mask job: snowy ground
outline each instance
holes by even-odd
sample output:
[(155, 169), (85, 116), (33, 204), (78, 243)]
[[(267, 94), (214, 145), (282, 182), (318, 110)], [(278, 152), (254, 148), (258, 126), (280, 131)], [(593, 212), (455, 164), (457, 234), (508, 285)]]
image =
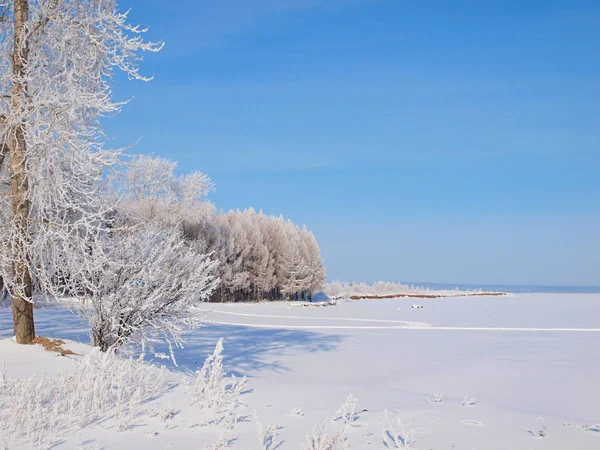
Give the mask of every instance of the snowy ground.
[[(347, 431), (351, 449), (385, 449), (381, 439), (383, 412), (387, 408), (415, 430), (415, 448), (420, 450), (547, 449), (600, 449), (600, 413), (600, 294), (520, 294), (515, 296), (444, 299), (400, 299), (345, 301), (329, 307), (298, 307), (280, 303), (248, 305), (221, 304), (203, 305), (210, 323), (188, 335), (186, 348), (177, 352), (179, 368), (173, 368), (175, 381), (198, 369), (220, 336), (225, 338), (226, 370), (237, 375), (247, 375), (249, 392), (242, 396), (250, 410), (255, 407), (262, 422), (279, 422), (282, 427), (277, 441), (283, 440), (280, 449), (296, 449), (315, 424), (335, 412), (350, 393), (358, 399), (359, 418)], [(114, 426), (98, 423), (76, 432), (54, 448), (158, 448), (200, 448), (219, 437), (219, 430), (194, 426), (194, 411), (179, 385), (167, 393), (145, 406), (159, 412), (170, 407), (178, 412), (169, 424), (143, 413), (129, 430), (118, 432)], [(68, 368), (74, 362), (31, 346), (24, 351), (7, 339), (0, 341), (0, 359), (5, 361), (8, 376)], [(36, 309), (38, 335), (88, 342), (87, 328), (78, 318), (63, 309)], [(252, 417), (228, 433), (233, 449), (259, 449)], [(9, 337), (11, 329), (9, 310), (0, 310), (0, 337)], [(545, 437), (535, 438), (529, 432), (533, 425), (538, 431), (546, 426)], [(306, 413), (302, 417), (288, 415), (296, 405)], [(30, 448), (31, 444), (8, 442), (8, 448)], [(477, 398), (474, 405), (462, 406), (464, 396)], [(433, 402), (436, 392), (442, 392), (440, 403)], [(424, 304), (424, 309), (411, 309), (413, 303)], [(82, 353), (86, 347), (79, 345), (73, 349)]]

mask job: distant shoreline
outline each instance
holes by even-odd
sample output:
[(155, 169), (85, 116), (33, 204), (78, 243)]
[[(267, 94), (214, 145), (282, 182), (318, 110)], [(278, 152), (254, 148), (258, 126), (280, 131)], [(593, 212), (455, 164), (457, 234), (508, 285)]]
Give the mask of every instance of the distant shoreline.
[(525, 284), (488, 284), (466, 283), (447, 283), (425, 282), (417, 282), (409, 281), (402, 284), (418, 286), (430, 289), (434, 291), (443, 290), (475, 291), (492, 292), (519, 293), (552, 293), (575, 294), (583, 293), (600, 294), (600, 286), (586, 285), (539, 285), (533, 284), (529, 285)]
[(406, 293), (383, 295), (353, 295), (345, 298), (352, 300), (375, 299), (411, 298), (431, 299), (438, 298), (449, 298), (464, 297), (487, 296), (505, 296), (509, 294), (505, 292), (463, 292), (465, 293), (449, 294), (428, 294)]

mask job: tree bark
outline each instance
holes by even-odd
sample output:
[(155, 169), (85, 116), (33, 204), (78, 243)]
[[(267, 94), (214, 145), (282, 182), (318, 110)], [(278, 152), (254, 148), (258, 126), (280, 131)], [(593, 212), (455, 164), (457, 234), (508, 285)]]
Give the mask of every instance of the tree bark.
[(12, 60), (13, 80), (11, 99), (12, 112), (18, 119), (7, 130), (7, 142), (10, 158), (10, 162), (8, 168), (10, 180), (10, 191), (13, 219), (16, 229), (16, 236), (13, 240), (11, 251), (14, 282), (15, 286), (13, 290), (13, 318), (14, 332), (17, 343), (22, 344), (30, 344), (35, 337), (32, 297), (32, 283), (28, 260), (27, 244), (29, 237), (28, 222), (30, 210), (30, 204), (27, 196), (29, 188), (26, 173), (26, 146), (23, 113), (26, 107), (25, 65), (28, 57), (28, 48), (23, 29), (28, 19), (28, 0), (14, 0), (14, 35)]

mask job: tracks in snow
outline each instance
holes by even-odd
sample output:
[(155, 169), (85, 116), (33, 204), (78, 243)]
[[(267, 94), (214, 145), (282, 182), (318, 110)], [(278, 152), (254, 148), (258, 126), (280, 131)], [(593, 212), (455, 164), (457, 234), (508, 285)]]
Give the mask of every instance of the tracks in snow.
[(429, 327), (430, 324), (423, 322), (406, 321), (396, 320), (373, 319), (353, 318), (327, 317), (314, 317), (300, 316), (278, 315), (268, 315), (245, 313), (217, 310), (205, 310), (199, 308), (196, 310), (211, 313), (224, 314), (229, 315), (249, 317), (268, 318), (297, 319), (295, 320), (314, 320), (347, 321), (360, 322), (383, 323), (393, 323), (402, 324), (406, 326), (423, 327)]
[(600, 328), (550, 328), (528, 327), (470, 327), (436, 326), (423, 322), (418, 322), (394, 320), (333, 317), (315, 317), (280, 315), (256, 314), (217, 310), (209, 310), (198, 308), (197, 310), (202, 312), (245, 317), (275, 319), (285, 319), (315, 321), (332, 321), (395, 324), (396, 325), (330, 325), (308, 324), (309, 325), (244, 323), (214, 320), (206, 320), (212, 324), (256, 328), (281, 329), (301, 329), (324, 330), (329, 329), (334, 330), (338, 329), (359, 330), (429, 330), (452, 331), (490, 331), (515, 332), (600, 332)]

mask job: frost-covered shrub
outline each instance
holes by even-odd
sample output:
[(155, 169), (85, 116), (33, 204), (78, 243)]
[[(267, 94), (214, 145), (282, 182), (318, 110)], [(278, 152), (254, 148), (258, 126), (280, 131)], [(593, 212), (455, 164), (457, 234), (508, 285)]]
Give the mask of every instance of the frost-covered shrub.
[[(350, 395), (344, 403), (334, 415), (326, 418), (323, 422), (314, 426), (312, 433), (306, 436), (305, 441), (300, 445), (300, 450), (344, 450), (348, 448), (347, 439), (345, 435), (346, 426), (352, 423), (356, 419), (355, 411), (358, 400)], [(343, 422), (341, 427), (337, 427), (333, 433), (329, 434), (326, 429), (335, 420)]]
[(299, 417), (304, 416), (304, 413), (302, 409), (298, 406), (294, 406), (292, 409), (292, 411), (287, 415), (294, 417)]
[(0, 422), (12, 441), (23, 439), (41, 446), (51, 446), (61, 437), (97, 422), (109, 420), (113, 422), (118, 430), (124, 430), (133, 424), (140, 411), (141, 404), (162, 394), (168, 387), (166, 372), (144, 364), (141, 360), (124, 360), (111, 351), (104, 353), (94, 350), (79, 361), (75, 361), (74, 371), (70, 373), (61, 371), (53, 375), (36, 375), (20, 378), (4, 377), (0, 387)]
[(427, 397), (426, 399), (427, 403), (441, 403), (443, 399), (443, 391), (439, 391), (435, 393), (433, 398), (431, 398)]
[(535, 438), (545, 438), (547, 434), (546, 432), (546, 428), (547, 427), (543, 426), (540, 428), (536, 428), (536, 427), (532, 425), (531, 429), (529, 430), (529, 434), (530, 434)]
[(477, 401), (478, 400), (474, 397), (469, 397), (466, 395), (465, 395), (462, 402), (462, 406), (475, 406)]
[(209, 450), (224, 450), (229, 447), (230, 442), (225, 436), (221, 436), (219, 439), (211, 443), (204, 446), (204, 449)]
[(354, 396), (350, 394), (344, 403), (333, 417), (332, 421), (341, 421), (345, 425), (352, 425), (357, 418), (356, 408), (358, 401)]
[(338, 429), (333, 435), (329, 435), (326, 431), (327, 426), (331, 421), (330, 417), (320, 424), (315, 425), (311, 434), (306, 436), (305, 441), (300, 445), (300, 450), (344, 450), (348, 448), (347, 444), (347, 440), (345, 436), (343, 427)]
[(80, 312), (89, 321), (92, 331), (93, 344), (104, 350), (131, 342), (152, 347), (153, 343), (166, 341), (170, 348), (181, 343), (181, 333), (187, 328), (200, 325), (200, 318), (191, 311), (190, 307), (207, 299), (217, 283), (213, 274), (216, 263), (206, 256), (198, 254), (188, 247), (177, 230), (169, 232), (154, 226), (140, 226), (132, 229), (118, 230), (105, 237), (98, 260), (98, 266), (90, 276), (93, 280), (94, 288), (89, 294), (89, 298), (81, 304)]
[(278, 431), (281, 427), (278, 423), (268, 423), (267, 425), (263, 425), (260, 421), (258, 414), (255, 409), (254, 414), (254, 418), (256, 425), (257, 438), (259, 445), (260, 450), (273, 450), (279, 447), (280, 443), (276, 442)]
[(414, 439), (415, 431), (410, 425), (406, 427), (398, 417), (393, 415), (386, 410), (384, 412), (384, 419), (382, 431), (382, 441), (386, 448), (391, 449), (396, 449), (409, 450), (413, 449), (415, 438)]
[(197, 373), (193, 386), (189, 387), (190, 404), (197, 405), (201, 411), (200, 421), (201, 425), (216, 424), (222, 424), (229, 429), (239, 421), (238, 407), (246, 405), (240, 398), (245, 386), (246, 378), (239, 379), (234, 376), (227, 377), (223, 365), (223, 339), (219, 339), (212, 354), (208, 356), (202, 367)]

